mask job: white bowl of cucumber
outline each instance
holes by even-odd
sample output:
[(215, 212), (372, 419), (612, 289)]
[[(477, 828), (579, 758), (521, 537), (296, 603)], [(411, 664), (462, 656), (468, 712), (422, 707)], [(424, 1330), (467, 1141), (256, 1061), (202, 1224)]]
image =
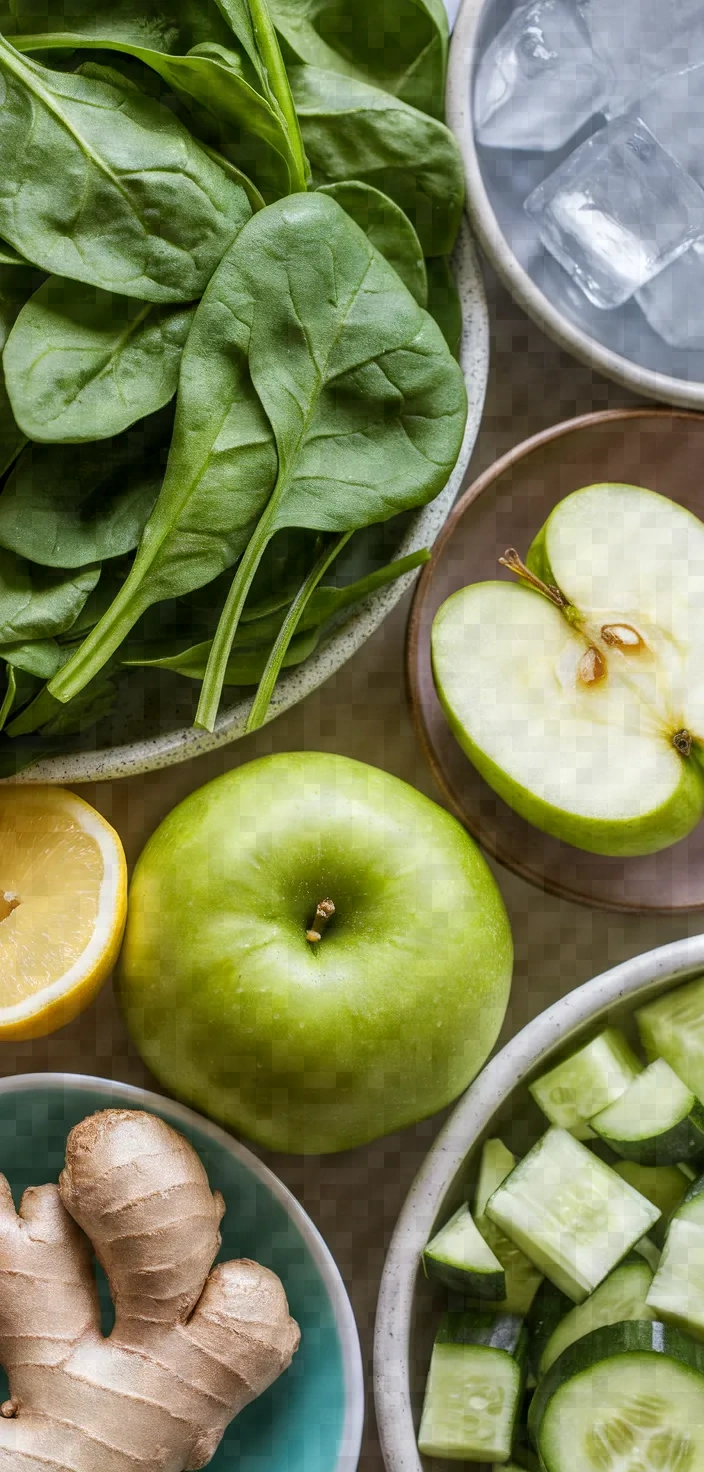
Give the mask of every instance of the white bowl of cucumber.
[(444, 1460), (508, 1472), (702, 1472), (704, 1468), (704, 1193), (696, 1190), (704, 1161), (704, 935), (637, 956), (577, 989), (535, 1019), (490, 1062), (453, 1111), (411, 1188), (389, 1248), (379, 1298), (374, 1349), (377, 1419), (387, 1472), (439, 1472)]

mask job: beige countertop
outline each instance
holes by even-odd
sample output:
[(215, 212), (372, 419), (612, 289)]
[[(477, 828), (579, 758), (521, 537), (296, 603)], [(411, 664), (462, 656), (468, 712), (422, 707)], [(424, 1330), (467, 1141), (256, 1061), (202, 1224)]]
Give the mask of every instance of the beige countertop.
[[(259, 754), (298, 749), (335, 751), (383, 767), (433, 797), (438, 797), (417, 746), (406, 701), (404, 670), (405, 602), (337, 676), (305, 702), (258, 733), (229, 748), (167, 771), (78, 790), (116, 825), (132, 863), (156, 825), (176, 803), (207, 780)], [(437, 1117), (403, 1133), (339, 1156), (305, 1159), (262, 1154), (302, 1202), (328, 1242), (346, 1282), (356, 1314), (369, 1381), (376, 1296), (387, 1243), (407, 1189), (441, 1122)], [(590, 911), (538, 892), (504, 870), (495, 871), (511, 916), (516, 949), (514, 986), (503, 1035), (507, 1038), (563, 992), (634, 954), (704, 929), (702, 917), (650, 918)], [(470, 479), (502, 453), (541, 428), (577, 414), (631, 402), (627, 393), (610, 385), (554, 348), (493, 281), (488, 282), (492, 317), (492, 368), (483, 426), (470, 470)], [(155, 1086), (129, 1041), (108, 987), (79, 1020), (52, 1036), (32, 1043), (3, 1045), (0, 1070), (4, 1075), (39, 1070), (68, 1070)], [(375, 1434), (370, 1390), (361, 1472), (382, 1472), (383, 1466)]]

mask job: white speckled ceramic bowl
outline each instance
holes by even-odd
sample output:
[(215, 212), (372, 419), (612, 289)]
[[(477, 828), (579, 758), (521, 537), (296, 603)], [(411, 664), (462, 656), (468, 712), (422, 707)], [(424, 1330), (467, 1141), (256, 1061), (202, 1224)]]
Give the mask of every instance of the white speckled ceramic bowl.
[(475, 1179), (479, 1150), (485, 1139), (498, 1133), (518, 1154), (526, 1150), (546, 1126), (525, 1085), (542, 1070), (555, 1052), (576, 1043), (598, 1021), (623, 1021), (632, 1009), (651, 997), (704, 971), (704, 934), (653, 950), (600, 975), (558, 1001), (533, 1021), (494, 1057), (460, 1100), (429, 1153), (407, 1197), (390, 1245), (379, 1294), (375, 1338), (375, 1394), (377, 1418), (387, 1472), (421, 1472), (446, 1466), (418, 1455), (416, 1433), (433, 1337), (444, 1302), (444, 1293), (423, 1278), (421, 1252), (430, 1235), (465, 1197)]
[[(704, 409), (704, 382), (658, 370), (658, 353), (665, 359), (669, 350), (654, 337), (635, 305), (628, 307), (633, 317), (624, 324), (624, 343), (639, 342), (641, 333), (649, 343), (647, 356), (651, 366), (643, 366), (598, 340), (608, 314), (590, 307), (557, 266), (553, 276), (548, 256), (544, 291), (539, 284), (541, 261), (534, 262), (523, 238), (522, 209), (507, 204), (503, 229), (492, 198), (492, 187), (475, 142), (472, 114), (472, 76), (485, 31), (492, 33), (512, 8), (510, 0), (463, 0), (455, 25), (450, 52), (447, 99), (447, 119), (458, 140), (464, 162), (469, 217), (481, 245), (515, 300), (550, 337), (581, 361), (638, 394), (687, 408)], [(539, 154), (486, 150), (483, 154), (494, 156), (497, 179), (507, 172), (527, 179), (522, 198), (560, 161), (564, 154), (559, 152), (541, 173)], [(580, 315), (592, 322), (593, 334), (586, 330), (569, 313), (572, 292), (576, 297)], [(519, 259), (517, 251), (531, 264), (531, 272)]]
[[(223, 707), (213, 734), (192, 728), (195, 685), (176, 677), (166, 678), (153, 671), (144, 671), (138, 679), (125, 684), (125, 696), (114, 718), (102, 725), (102, 740), (97, 750), (87, 745), (64, 755), (51, 755), (12, 779), (24, 783), (77, 783), (110, 780), (172, 765), (225, 745), (243, 735), (253, 692)], [(376, 560), (365, 565), (358, 550), (354, 576), (363, 576), (371, 567), (432, 545), (458, 495), (480, 426), (488, 373), (489, 353), (488, 315), (482, 278), (467, 224), (463, 223), (453, 259), (464, 314), (460, 358), (468, 391), (469, 412), (461, 451), (454, 471), (442, 493), (428, 507), (369, 532), (369, 549)], [(364, 644), (409, 587), (417, 574), (412, 573), (374, 594), (337, 628), (327, 642), (302, 665), (283, 675), (277, 685), (267, 719), (274, 718), (303, 699), (332, 675)]]

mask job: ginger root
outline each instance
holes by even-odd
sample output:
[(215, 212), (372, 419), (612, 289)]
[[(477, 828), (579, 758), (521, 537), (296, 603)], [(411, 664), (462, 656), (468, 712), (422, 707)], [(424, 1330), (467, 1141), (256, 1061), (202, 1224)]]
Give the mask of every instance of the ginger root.
[[(230, 1420), (288, 1367), (301, 1337), (276, 1274), (246, 1258), (211, 1267), (220, 1245), (219, 1225), (225, 1209), (221, 1194), (211, 1192), (203, 1165), (189, 1143), (159, 1118), (138, 1111), (107, 1110), (85, 1119), (70, 1132), (60, 1184), (27, 1189), (16, 1214), (7, 1180), (0, 1175), (0, 1359), (9, 1376), (10, 1398), (0, 1409), (0, 1472), (194, 1472), (210, 1461)], [(108, 1338), (103, 1338), (92, 1261), (93, 1251), (107, 1274), (115, 1310), (115, 1327)]]

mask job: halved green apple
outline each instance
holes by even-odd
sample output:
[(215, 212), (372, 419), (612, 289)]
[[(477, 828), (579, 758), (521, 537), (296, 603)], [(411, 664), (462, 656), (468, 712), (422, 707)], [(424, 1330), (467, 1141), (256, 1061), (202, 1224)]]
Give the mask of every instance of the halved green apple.
[(535, 826), (579, 848), (606, 855), (639, 855), (668, 847), (692, 831), (704, 812), (704, 525), (693, 514), (657, 493), (630, 485), (600, 484), (577, 490), (557, 505), (530, 548), (525, 565), (511, 548), (502, 560), (521, 579), (517, 584), (495, 581), (472, 585), (451, 596), (436, 613), (432, 633), (433, 668), (438, 694), (455, 736), (484, 779), (516, 811)]

